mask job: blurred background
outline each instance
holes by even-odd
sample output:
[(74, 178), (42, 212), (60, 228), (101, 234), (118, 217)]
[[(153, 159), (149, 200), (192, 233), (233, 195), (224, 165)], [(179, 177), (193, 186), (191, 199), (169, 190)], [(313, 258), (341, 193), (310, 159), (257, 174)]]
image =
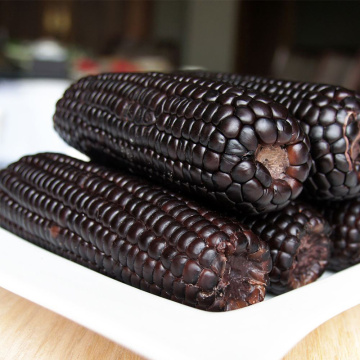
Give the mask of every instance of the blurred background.
[(76, 78), (86, 73), (95, 73), (101, 71), (143, 71), (149, 70), (166, 71), (181, 67), (198, 67), (214, 70), (257, 74), (341, 84), (351, 88), (360, 89), (360, 1), (299, 1), (163, 0), (91, 1), (71, 0), (65, 1), (38, 0), (34, 1), (0, 1), (0, 77), (39, 77)]
[(56, 102), (70, 82), (84, 75), (108, 71), (168, 71), (181, 68), (192, 68), (263, 75), (299, 80), (322, 82), (336, 84), (360, 91), (360, 1), (295, 1), (171, 0), (92, 1), (72, 0), (63, 1), (49, 0), (6, 1), (0, 0), (0, 167), (24, 154), (48, 150), (70, 152), (54, 133), (51, 120)]

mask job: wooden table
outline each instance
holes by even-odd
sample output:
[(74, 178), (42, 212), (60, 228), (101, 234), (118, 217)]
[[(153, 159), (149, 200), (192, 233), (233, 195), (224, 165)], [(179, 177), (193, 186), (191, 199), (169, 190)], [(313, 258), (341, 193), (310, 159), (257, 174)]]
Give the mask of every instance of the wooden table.
[[(0, 287), (0, 359), (13, 360), (25, 359), (32, 360), (76, 359), (81, 360), (102, 359), (113, 360), (117, 359), (128, 360), (143, 360), (142, 357), (83, 327), (8, 291)], [(335, 317), (319, 327), (302, 340), (298, 345), (287, 354), (283, 360), (313, 359), (326, 360), (330, 359), (349, 360), (360, 359), (360, 305), (359, 305)]]

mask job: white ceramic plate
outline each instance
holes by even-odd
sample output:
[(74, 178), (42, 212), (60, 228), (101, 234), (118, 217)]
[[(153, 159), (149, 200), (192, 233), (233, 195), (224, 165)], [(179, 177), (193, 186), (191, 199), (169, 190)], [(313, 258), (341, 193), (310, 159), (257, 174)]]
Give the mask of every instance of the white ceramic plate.
[[(247, 308), (225, 313), (209, 313), (184, 306), (127, 286), (48, 252), (0, 229), (0, 286), (58, 313), (150, 359), (196, 360), (227, 359), (280, 359), (306, 334), (331, 317), (360, 303), (360, 265), (333, 275), (328, 273), (315, 283), (277, 297), (267, 297), (265, 302)], [(79, 157), (79, 153), (67, 146), (52, 129), (52, 116), (56, 101), (68, 85), (68, 81), (48, 80), (0, 81), (0, 163), (5, 164), (16, 160), (22, 155), (45, 151), (57, 151)]]
[(0, 228), (0, 286), (68, 318), (150, 359), (162, 360), (237, 359), (258, 359), (279, 360), (304, 336), (325, 321), (339, 313), (360, 303), (360, 288), (358, 284), (360, 276), (360, 264), (336, 274), (327, 273), (321, 279), (314, 283), (280, 296), (269, 298), (264, 302), (249, 307), (225, 313), (210, 313), (185, 306), (156, 296), (120, 283), (37, 247)]

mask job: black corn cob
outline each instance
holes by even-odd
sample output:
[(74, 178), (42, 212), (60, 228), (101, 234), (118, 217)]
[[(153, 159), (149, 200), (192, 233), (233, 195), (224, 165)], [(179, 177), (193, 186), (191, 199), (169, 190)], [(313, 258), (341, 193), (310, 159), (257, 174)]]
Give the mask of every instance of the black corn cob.
[(268, 290), (276, 294), (281, 294), (290, 290), (297, 288), (315, 281), (322, 275), (327, 266), (330, 255), (330, 227), (326, 220), (311, 206), (302, 202), (293, 201), (280, 211), (256, 216), (249, 216), (239, 217), (240, 221), (250, 227), (252, 231), (269, 244), (273, 263), (273, 267), (270, 273), (270, 283)]
[(340, 202), (324, 203), (319, 203), (319, 210), (329, 222), (332, 229), (331, 239), (332, 243), (332, 251), (328, 269), (337, 271), (342, 270), (356, 264), (360, 263), (360, 197)]
[(46, 249), (125, 283), (160, 296), (197, 308), (214, 311), (230, 310), (249, 305), (263, 300), (271, 266), (269, 247), (252, 232), (236, 221), (216, 214), (178, 195), (134, 176), (101, 167), (62, 155), (49, 153), (25, 157), (0, 172), (0, 225), (5, 228)]
[(147, 73), (121, 74), (117, 73), (86, 77), (73, 84), (57, 103), (54, 124), (56, 130), (66, 142), (94, 159), (111, 160), (128, 168), (181, 189), (198, 195), (242, 212), (260, 213), (280, 209), (301, 193), (303, 181), (307, 178), (311, 164), (308, 140), (295, 119), (289, 116), (286, 108), (256, 92), (218, 82), (196, 79), (188, 76)]
[(282, 80), (253, 76), (224, 73), (196, 72), (191, 75), (227, 82), (233, 86), (243, 86), (263, 93), (287, 107), (291, 115), (295, 117), (301, 121), (306, 132), (309, 136), (311, 144), (311, 153), (313, 160), (313, 167), (305, 186), (310, 195), (319, 199), (338, 200), (356, 197), (360, 190), (360, 124), (360, 95), (354, 91), (338, 86), (305, 82)]

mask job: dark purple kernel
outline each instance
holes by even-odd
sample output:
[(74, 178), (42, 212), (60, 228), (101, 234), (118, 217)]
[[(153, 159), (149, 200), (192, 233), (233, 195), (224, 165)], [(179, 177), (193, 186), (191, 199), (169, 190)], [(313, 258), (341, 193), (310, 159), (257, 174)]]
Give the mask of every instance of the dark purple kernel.
[(320, 124), (325, 127), (330, 125), (334, 123), (336, 119), (336, 110), (332, 107), (328, 106), (321, 109), (319, 120)]
[(317, 124), (320, 112), (320, 110), (318, 107), (314, 106), (307, 112), (307, 113), (303, 119), (305, 122), (311, 126), (315, 125)]
[(216, 252), (214, 249), (206, 248), (201, 254), (199, 258), (199, 263), (204, 267), (210, 267), (211, 265), (211, 264), (216, 256)]
[(327, 126), (324, 131), (324, 138), (328, 140), (330, 144), (336, 141), (342, 137), (343, 133), (342, 128), (341, 126), (337, 124), (332, 124), (334, 125)]
[(279, 256), (277, 258), (277, 263), (280, 270), (282, 270), (289, 269), (293, 262), (293, 258), (288, 254), (284, 252), (280, 252)]
[(149, 246), (148, 251), (149, 256), (150, 256), (156, 260), (160, 260), (159, 259), (163, 250), (165, 249), (166, 245), (164, 241), (156, 240), (154, 242), (153, 240)]
[(237, 96), (236, 94), (231, 94), (227, 93), (229, 94), (223, 94), (218, 97), (217, 102), (218, 102), (222, 105), (231, 105), (234, 100)]
[(141, 223), (142, 222), (135, 222), (131, 227), (129, 231), (128, 232), (127, 240), (131, 243), (134, 244), (138, 242), (140, 236), (144, 231), (145, 229)]
[(161, 288), (162, 286), (162, 281), (163, 277), (167, 270), (166, 270), (160, 262), (157, 262), (154, 268), (153, 277), (154, 282), (157, 286)]
[(214, 185), (212, 181), (212, 174), (208, 172), (204, 171), (203, 171), (201, 175), (201, 178), (203, 183), (206, 187), (207, 188), (212, 190), (214, 189)]
[(241, 106), (242, 107), (237, 107), (235, 111), (235, 115), (239, 118), (242, 124), (248, 124), (250, 125), (254, 123), (256, 119), (256, 117), (254, 113), (251, 109), (247, 107)]
[(241, 127), (241, 123), (239, 119), (237, 117), (233, 116), (229, 116), (222, 120), (221, 121), (218, 128), (227, 138), (236, 138), (238, 135), (240, 131)]
[(208, 143), (211, 135), (215, 130), (215, 127), (211, 124), (207, 124), (202, 128), (200, 138), (200, 143), (205, 146), (207, 146)]
[(274, 183), (274, 196), (272, 202), (275, 204), (281, 204), (285, 202), (290, 199), (291, 195), (291, 190), (287, 183), (278, 181)]
[(211, 270), (215, 272), (215, 274), (222, 276), (223, 275), (226, 268), (226, 259), (224, 255), (218, 254), (214, 260), (211, 265)]
[(320, 158), (317, 163), (317, 169), (322, 172), (320, 173), (326, 174), (332, 170), (333, 170), (334, 166), (334, 162), (333, 155), (330, 153), (328, 153)]
[(162, 253), (161, 257), (161, 261), (163, 265), (166, 269), (170, 269), (171, 264), (173, 259), (178, 253), (176, 249), (170, 246), (168, 246)]
[(315, 104), (319, 107), (324, 107), (329, 104), (330, 100), (330, 99), (325, 96), (324, 96), (320, 94), (315, 98)]
[(281, 145), (286, 144), (288, 144), (291, 140), (293, 134), (292, 133), (292, 129), (291, 125), (287, 121), (280, 119), (279, 118), (276, 122), (277, 133), (278, 135), (277, 140), (277, 144)]
[(227, 145), (225, 151), (226, 154), (233, 155), (237, 157), (238, 158), (243, 156), (247, 154), (249, 151), (246, 147), (241, 144), (240, 143), (239, 141), (235, 139), (230, 139), (232, 140), (228, 140)]
[(202, 128), (204, 125), (205, 124), (201, 121), (199, 120), (195, 122), (194, 121), (192, 128), (191, 127), (190, 139), (194, 142), (198, 142), (199, 140)]
[(218, 104), (214, 103), (210, 103), (206, 109), (203, 114), (202, 119), (204, 122), (209, 123), (213, 121), (214, 115), (217, 111), (219, 107)]
[(218, 171), (219, 172), (214, 173), (212, 177), (213, 182), (217, 191), (222, 191), (226, 190), (227, 187), (231, 185), (232, 181), (232, 179), (229, 174), (226, 174), (222, 172)]
[(351, 173), (347, 173), (345, 177), (344, 185), (355, 189), (357, 193), (358, 191), (355, 186), (357, 185), (357, 176), (355, 172), (349, 172)]
[(254, 179), (247, 181), (246, 183), (242, 185), (242, 194), (245, 201), (249, 201), (251, 202), (256, 201), (262, 197), (263, 193), (263, 188), (258, 180)]
[(173, 136), (177, 138), (181, 138), (182, 130), (184, 124), (186, 120), (183, 118), (177, 118), (177, 119), (174, 123), (172, 127), (172, 132)]
[(216, 125), (218, 125), (221, 121), (230, 116), (233, 115), (234, 109), (233, 107), (229, 105), (224, 105), (226, 106), (221, 106), (214, 115), (212, 119), (212, 123)]
[(214, 90), (209, 90), (205, 93), (207, 94), (204, 94), (203, 99), (204, 100), (212, 102), (215, 102), (220, 94), (219, 93), (218, 91)]
[(325, 174), (320, 173), (316, 173), (314, 176), (314, 181), (318, 186), (320, 188), (324, 190), (330, 189), (331, 186), (328, 181)]
[(247, 125), (242, 128), (242, 129), (239, 136), (239, 142), (249, 150), (251, 151), (255, 151), (256, 150), (258, 146), (258, 142), (257, 138), (255, 134), (254, 128)]
[(338, 170), (335, 169), (326, 174), (326, 176), (329, 182), (334, 186), (339, 186), (343, 184), (345, 180), (345, 174), (342, 172)]
[(292, 165), (300, 165), (306, 163), (307, 160), (309, 156), (309, 150), (305, 144), (303, 143), (296, 143), (298, 144), (291, 145), (287, 147), (287, 151), (289, 162)]
[(240, 184), (233, 183), (227, 188), (226, 192), (227, 196), (237, 202), (241, 203), (244, 201), (242, 195), (242, 188)]
[(249, 161), (242, 161), (241, 163), (234, 167), (232, 171), (231, 172), (231, 176), (233, 180), (240, 183), (244, 183), (248, 181), (254, 177), (256, 171), (256, 167), (254, 163)]
[(186, 285), (185, 292), (185, 301), (193, 306), (196, 306), (197, 304), (197, 296), (200, 290), (199, 291), (198, 287), (190, 285)]
[(275, 143), (277, 138), (277, 129), (276, 124), (272, 120), (264, 118), (259, 118), (255, 123), (255, 130), (257, 135), (263, 144), (265, 144), (270, 145)]
[(343, 154), (335, 154), (334, 157), (334, 162), (338, 170), (339, 170), (346, 173), (349, 171), (349, 163), (347, 157)]
[(215, 287), (218, 282), (218, 277), (212, 271), (208, 269), (203, 269), (199, 277), (198, 283), (197, 285), (204, 291), (210, 291)]
[(225, 148), (226, 143), (226, 139), (224, 135), (217, 131), (215, 131), (210, 135), (210, 139), (208, 143), (208, 147), (213, 150), (217, 152), (223, 152)]
[(227, 173), (230, 173), (234, 166), (238, 164), (240, 161), (239, 156), (233, 155), (224, 154), (223, 156), (222, 154), (220, 165), (220, 171)]
[(243, 95), (242, 97), (235, 100), (235, 105), (236, 107), (247, 106), (250, 102), (251, 100), (252, 102), (252, 98), (251, 97), (247, 95)]
[(197, 239), (198, 239), (198, 237), (196, 233), (188, 232), (182, 235), (178, 241), (177, 248), (178, 251), (182, 252), (186, 252), (186, 250), (191, 243)]
[(198, 259), (200, 253), (204, 250), (205, 246), (205, 244), (203, 240), (201, 239), (196, 239), (190, 244), (186, 250), (186, 254), (191, 258), (195, 260), (196, 259)]
[(183, 273), (184, 268), (187, 261), (189, 261), (187, 257), (185, 255), (177, 254), (173, 259), (170, 266), (170, 269), (173, 275), (177, 277), (181, 277)]
[(198, 144), (193, 148), (192, 158), (194, 165), (198, 167), (202, 167), (204, 156), (206, 148)]
[(318, 159), (327, 154), (329, 154), (330, 150), (330, 146), (326, 141), (322, 140), (312, 144), (312, 150), (311, 148), (313, 160), (314, 159)]
[(206, 150), (203, 159), (203, 163), (204, 169), (210, 172), (216, 171), (219, 169), (220, 163), (220, 155), (216, 153), (209, 150)]
[(207, 242), (211, 247), (216, 248), (219, 252), (219, 244), (223, 245), (227, 244), (226, 243), (229, 239), (227, 235), (222, 232), (218, 231), (215, 231), (214, 233), (210, 235), (207, 239)]
[(143, 267), (148, 257), (148, 255), (144, 252), (140, 251), (136, 256), (135, 258), (134, 265), (134, 269), (137, 275), (143, 277)]
[(354, 97), (348, 97), (343, 100), (343, 102), (344, 106), (348, 109), (356, 111), (360, 111), (360, 107), (358, 99)]
[(255, 177), (264, 187), (268, 187), (270, 186), (272, 182), (272, 178), (269, 172), (264, 166), (257, 162), (256, 164), (256, 168)]
[(324, 127), (319, 125), (317, 125), (312, 127), (309, 133), (309, 135), (313, 142), (314, 141), (318, 141), (322, 139), (324, 135)]
[(202, 269), (201, 268), (197, 263), (196, 261), (192, 260), (188, 260), (184, 268), (184, 276), (183, 278), (184, 282), (191, 284), (196, 284), (196, 283), (198, 280)]
[[(200, 87), (195, 90), (192, 94), (193, 95), (191, 95), (193, 99), (198, 100), (198, 99), (202, 99), (207, 92), (208, 90), (208, 88), (204, 86), (205, 87)], [(204, 102), (203, 104), (205, 104)]]
[(274, 118), (279, 119), (286, 119), (288, 115), (288, 110), (277, 102), (272, 102), (270, 105)]
[(203, 116), (206, 110), (209, 105), (209, 103), (207, 103), (201, 102), (199, 106), (197, 108), (194, 114), (194, 119), (203, 121), (202, 120), (203, 118)]
[(185, 298), (185, 293), (186, 287), (185, 283), (181, 280), (176, 279), (173, 284), (174, 294), (174, 296), (178, 298), (178, 299), (182, 299)]
[(266, 117), (271, 118), (273, 114), (271, 109), (270, 106), (262, 102), (256, 101), (251, 101), (249, 104), (249, 105), (252, 109), (257, 117)]

